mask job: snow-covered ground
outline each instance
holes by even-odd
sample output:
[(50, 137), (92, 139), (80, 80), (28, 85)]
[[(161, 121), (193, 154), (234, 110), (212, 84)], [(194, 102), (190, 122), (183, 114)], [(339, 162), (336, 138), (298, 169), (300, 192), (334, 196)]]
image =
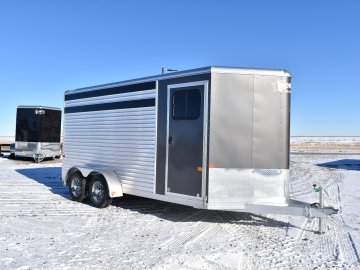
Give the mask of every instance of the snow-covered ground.
[(355, 269), (360, 267), (360, 184), (360, 155), (307, 155), (297, 154), (291, 156), (291, 175), (290, 190), (292, 198), (312, 202), (318, 201), (318, 194), (312, 191), (312, 183), (322, 184), (327, 190), (326, 203), (342, 210), (341, 214), (328, 218), (325, 223), (325, 235), (316, 235), (317, 219), (309, 221), (302, 217), (271, 215), (262, 216), (245, 213), (200, 210), (187, 207), (143, 198), (127, 196), (114, 201), (112, 205), (105, 209), (97, 209), (87, 204), (81, 204), (69, 200), (68, 192), (60, 180), (61, 170), (61, 163), (47, 162), (37, 164), (0, 158), (0, 269), (193, 269)]

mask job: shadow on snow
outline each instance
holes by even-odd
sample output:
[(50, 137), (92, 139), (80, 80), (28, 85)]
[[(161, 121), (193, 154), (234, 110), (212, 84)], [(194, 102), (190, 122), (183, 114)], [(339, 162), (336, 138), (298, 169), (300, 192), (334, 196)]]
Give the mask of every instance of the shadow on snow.
[(354, 159), (340, 159), (342, 160), (338, 160), (324, 163), (317, 164), (318, 166), (327, 168), (336, 169), (351, 170), (360, 171), (360, 160)]
[(24, 176), (48, 187), (50, 191), (54, 194), (59, 195), (65, 198), (69, 198), (68, 191), (68, 190), (64, 185), (63, 187), (63, 183), (61, 179), (61, 167), (44, 167), (42, 168), (35, 168), (21, 169), (17, 169), (16, 172)]
[[(242, 225), (273, 227), (283, 227), (286, 229), (290, 227), (297, 227), (287, 222), (279, 221), (274, 219), (259, 215), (247, 213), (228, 211), (221, 211), (197, 209), (187, 206), (170, 203), (146, 198), (128, 195), (124, 195), (123, 197), (113, 199), (112, 206), (117, 207), (145, 215), (152, 215), (157, 217), (161, 220), (165, 220), (175, 222), (197, 222), (224, 223), (228, 223)], [(53, 194), (59, 195), (69, 200), (68, 188), (64, 187), (61, 178), (61, 167), (46, 167), (44, 168), (40, 168), (18, 169), (15, 171), (35, 181), (48, 187)], [(105, 208), (101, 211), (107, 211)]]
[(128, 195), (125, 195), (121, 198), (114, 199), (112, 205), (115, 206), (142, 214), (147, 215), (152, 215), (157, 217), (161, 220), (165, 220), (175, 222), (197, 222), (220, 223), (227, 223), (241, 225), (275, 227), (284, 227), (286, 230), (290, 227), (299, 228), (287, 222), (281, 221), (271, 218), (255, 214), (242, 212), (196, 209), (192, 207), (165, 202), (151, 199)]

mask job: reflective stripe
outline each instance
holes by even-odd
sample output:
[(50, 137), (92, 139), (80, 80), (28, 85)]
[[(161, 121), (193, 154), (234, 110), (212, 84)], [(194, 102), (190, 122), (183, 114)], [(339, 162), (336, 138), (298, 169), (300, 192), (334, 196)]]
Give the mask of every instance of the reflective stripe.
[(126, 93), (130, 92), (134, 92), (148, 90), (157, 88), (156, 87), (156, 81), (152, 81), (150, 82), (140, 83), (136, 84), (121, 86), (102, 89), (83, 92), (70, 94), (65, 94), (65, 101), (79, 99), (94, 97), (110, 95)]
[(66, 107), (64, 110), (64, 114), (71, 113), (85, 112), (96, 111), (111, 110), (122, 109), (126, 109), (144, 107), (150, 107), (155, 106), (155, 98), (151, 98), (149, 99), (135, 100), (119, 102), (97, 104), (80, 106), (72, 107)]

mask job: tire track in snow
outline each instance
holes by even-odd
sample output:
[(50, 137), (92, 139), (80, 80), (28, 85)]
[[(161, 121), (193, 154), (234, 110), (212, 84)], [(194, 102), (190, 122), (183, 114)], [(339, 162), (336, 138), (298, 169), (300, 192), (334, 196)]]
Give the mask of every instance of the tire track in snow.
[(194, 240), (191, 242), (195, 242), (203, 232), (207, 230), (211, 227), (211, 221), (215, 220), (212, 218), (210, 214), (204, 211), (200, 211), (199, 215), (193, 216), (192, 222), (194, 222), (194, 223), (186, 232), (180, 233), (177, 237), (173, 237), (161, 245), (161, 248), (174, 250), (172, 249), (178, 249), (184, 247), (189, 241)]
[(359, 260), (359, 255), (357, 250), (352, 240), (351, 234), (345, 228), (347, 227), (337, 217), (328, 221), (329, 228), (333, 233), (335, 237), (336, 241), (335, 255), (338, 259), (348, 263), (354, 266), (359, 266), (360, 261)]
[(224, 218), (220, 215), (218, 211), (201, 211), (197, 210), (194, 214), (183, 220), (186, 221), (184, 222), (191, 220), (191, 222), (195, 222), (187, 231), (186, 233), (182, 233), (177, 237), (173, 237), (161, 244), (161, 248), (170, 250), (175, 249), (190, 248), (196, 245), (201, 242), (204, 243), (213, 238), (219, 231), (223, 230), (223, 226)]
[(349, 240), (351, 244), (355, 255), (357, 259), (358, 264), (360, 264), (360, 259), (359, 254), (357, 250), (353, 239), (350, 232), (348, 232), (348, 234)]

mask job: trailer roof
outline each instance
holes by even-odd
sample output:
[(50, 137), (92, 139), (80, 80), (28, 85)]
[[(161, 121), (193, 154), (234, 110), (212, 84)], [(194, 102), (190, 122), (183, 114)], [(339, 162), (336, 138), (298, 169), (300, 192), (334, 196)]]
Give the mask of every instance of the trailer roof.
[(20, 105), (16, 108), (20, 109), (23, 108), (33, 109), (31, 108), (38, 109), (42, 109), (53, 110), (57, 110), (61, 111), (61, 108), (51, 107), (46, 106), (34, 105)]
[(162, 75), (162, 74), (151, 76), (134, 79), (99, 85), (81, 88), (70, 90), (65, 91), (65, 94), (69, 94), (74, 93), (90, 91), (94, 90), (107, 88), (124, 85), (157, 80), (162, 80), (179, 77), (202, 74), (207, 73), (221, 73), (244, 74), (249, 74), (275, 76), (280, 76), (291, 77), (290, 73), (286, 70), (274, 69), (248, 68), (233, 67), (215, 66), (210, 66), (206, 67), (174, 72)]

